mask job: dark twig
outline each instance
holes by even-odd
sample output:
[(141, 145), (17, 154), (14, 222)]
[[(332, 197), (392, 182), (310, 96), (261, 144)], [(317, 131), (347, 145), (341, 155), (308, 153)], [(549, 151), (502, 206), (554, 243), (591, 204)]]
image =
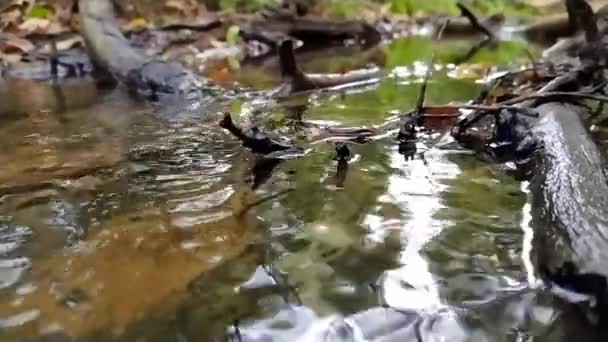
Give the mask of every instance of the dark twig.
[(416, 106), (412, 114), (406, 117), (405, 121), (401, 127), (398, 135), (397, 139), (402, 142), (408, 140), (414, 140), (416, 137), (416, 128), (422, 123), (424, 102), (426, 95), (427, 90), (428, 82), (431, 76), (434, 64), (435, 59), (435, 55), (434, 53), (430, 60), (427, 64), (427, 68), (420, 90), (419, 94), (417, 99)]
[(250, 136), (246, 134), (238, 127), (234, 123), (229, 113), (225, 113), (223, 120), (220, 122), (220, 126), (230, 132), (236, 137), (241, 140), (244, 146), (252, 150), (254, 153), (267, 154), (278, 151), (285, 151), (294, 147), (292, 146), (277, 142), (271, 139), (260, 132), (254, 132), (254, 134)]
[(66, 99), (64, 94), (59, 83), (58, 76), (59, 54), (57, 49), (57, 45), (55, 39), (51, 39), (50, 45), (51, 47), (50, 68), (51, 76), (51, 84), (53, 92), (57, 100), (57, 113), (63, 113), (66, 109)]
[(50, 62), (50, 67), (51, 77), (54, 82), (56, 82), (58, 78), (58, 67), (59, 61), (57, 46), (55, 39), (51, 39), (50, 43), (51, 49), (51, 55), (49, 60)]
[[(608, 102), (608, 96), (594, 95), (594, 94), (578, 92), (559, 92), (551, 92), (532, 94), (519, 96), (499, 103), (495, 105), (459, 105), (441, 106), (436, 108), (452, 108), (476, 110), (481, 112), (475, 114), (475, 116), (466, 119), (457, 124), (458, 130), (460, 132), (476, 123), (477, 122), (486, 115), (498, 112), (502, 110), (516, 110), (518, 114), (531, 117), (538, 117), (538, 115), (527, 108), (515, 107), (514, 106), (521, 103), (529, 101), (542, 99), (547, 101), (552, 100), (566, 100), (563, 98), (576, 99), (584, 99), (598, 101), (602, 103)], [(426, 107), (430, 109), (435, 107)]]
[(347, 145), (343, 144), (338, 144), (336, 147), (336, 152), (337, 154), (336, 158), (338, 162), (336, 172), (336, 186), (339, 188), (343, 188), (344, 184), (348, 171), (348, 165), (349, 167), (348, 161), (352, 158), (351, 153)]
[(569, 92), (553, 91), (551, 92), (539, 93), (519, 96), (515, 98), (504, 101), (497, 104), (497, 106), (510, 106), (524, 102), (532, 100), (545, 99), (543, 100), (555, 99), (559, 100), (565, 97), (572, 99), (581, 99), (592, 100), (602, 102), (608, 102), (608, 96), (597, 95), (589, 93), (579, 92)]
[[(416, 138), (416, 130), (422, 123), (424, 113), (423, 109), (429, 80), (432, 74), (436, 57), (434, 51), (431, 57), (427, 64), (427, 68), (416, 103), (416, 107), (414, 109), (412, 114), (407, 116), (400, 128), (397, 139), (400, 143), (400, 146), (404, 145), (411, 146)], [(438, 32), (435, 38), (437, 40), (441, 40), (443, 34), (450, 20), (446, 20)], [(415, 151), (415, 142), (413, 145)]]
[(241, 342), (242, 340), (242, 333), (241, 335), (239, 324), (240, 326), (240, 322), (238, 319), (233, 321), (233, 326), (235, 330), (235, 335), (237, 342)]
[(480, 32), (486, 36), (486, 37), (491, 40), (495, 42), (496, 38), (493, 32), (478, 20), (476, 16), (463, 4), (459, 2), (457, 5), (461, 12), (461, 15), (468, 19), (472, 27)]
[(599, 42), (601, 38), (598, 27), (597, 26), (596, 17), (590, 5), (584, 0), (566, 0), (566, 6), (570, 25), (572, 30), (575, 31), (582, 30), (585, 34), (585, 38), (588, 43), (592, 43)]

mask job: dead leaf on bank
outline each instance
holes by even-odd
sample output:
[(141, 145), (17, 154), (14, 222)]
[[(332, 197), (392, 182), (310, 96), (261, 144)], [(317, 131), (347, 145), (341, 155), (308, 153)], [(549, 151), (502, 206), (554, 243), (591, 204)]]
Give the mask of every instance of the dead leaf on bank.
[(148, 23), (146, 19), (142, 17), (136, 17), (122, 26), (122, 29), (128, 31), (148, 28)]
[(34, 1), (13, 0), (11, 4), (0, 10), (0, 28), (4, 32), (10, 32), (18, 34), (22, 36), (34, 33), (37, 34), (56, 34), (62, 32), (68, 31), (72, 25), (75, 18), (72, 12), (71, 2), (67, 8), (66, 4), (60, 5), (60, 3), (36, 5)]
[(423, 118), (425, 127), (432, 129), (438, 130), (442, 130), (453, 126), (457, 121), (460, 115), (459, 108), (451, 106), (428, 107), (423, 108)]
[(12, 10), (5, 12), (0, 13), (0, 30), (5, 32), (9, 30), (9, 28), (17, 26), (20, 19), (22, 15), (21, 11), (18, 9), (12, 9)]
[(14, 53), (6, 54), (0, 51), (0, 62), (4, 62), (9, 65), (13, 65), (18, 63), (22, 61), (22, 54), (18, 53)]
[(43, 33), (47, 31), (51, 24), (50, 20), (43, 18), (28, 18), (17, 27), (23, 32), (28, 34), (33, 33)]
[(16, 53), (26, 53), (30, 52), (35, 49), (35, 45), (28, 40), (11, 35), (4, 38), (0, 37), (0, 51), (7, 54)]
[(13, 0), (10, 1), (0, 8), (0, 29), (5, 32), (16, 29), (19, 24), (22, 20), (24, 14), (32, 8), (33, 4), (30, 0)]
[(0, 13), (11, 11), (15, 9), (16, 9), (23, 12), (23, 11), (27, 11), (31, 9), (34, 5), (34, 3), (30, 0), (10, 0), (1, 5), (0, 6)]
[(186, 17), (194, 17), (200, 14), (201, 10), (201, 5), (195, 0), (168, 0), (165, 4), (165, 9), (172, 10)]
[(61, 51), (71, 49), (77, 47), (84, 46), (83, 38), (79, 35), (75, 35), (75, 36), (57, 42), (56, 47), (57, 45), (57, 50)]
[[(84, 43), (83, 38), (79, 35), (75, 34), (63, 39), (56, 41), (56, 45), (57, 51), (64, 51), (79, 47), (83, 47)], [(39, 52), (45, 54), (50, 54), (53, 52), (50, 43), (47, 43), (39, 49)]]

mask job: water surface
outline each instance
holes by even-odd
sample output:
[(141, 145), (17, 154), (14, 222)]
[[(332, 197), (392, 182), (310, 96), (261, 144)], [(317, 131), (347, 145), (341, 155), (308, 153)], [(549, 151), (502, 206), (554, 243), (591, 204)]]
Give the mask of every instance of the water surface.
[[(483, 50), (463, 65), (454, 64), (470, 46), (470, 41), (437, 46), (426, 38), (409, 38), (369, 51), (338, 49), (330, 54), (300, 56), (307, 71), (340, 71), (374, 63), (382, 65), (387, 74), (379, 83), (350, 90), (319, 93), (277, 104), (238, 98), (224, 108), (166, 117), (153, 108), (127, 98), (120, 89), (102, 92), (79, 84), (65, 86), (67, 110), (61, 110), (48, 86), (34, 94), (37, 104), (25, 99), (14, 83), (4, 87), (0, 141), (0, 340), (37, 341), (40, 337), (84, 341), (223, 341), (227, 334), (257, 341), (316, 341), (332, 319), (380, 306), (432, 315), (444, 313), (428, 330), (428, 341), (568, 341), (576, 326), (551, 298), (533, 291), (520, 292), (534, 275), (528, 259), (530, 236), (526, 187), (509, 176), (507, 167), (490, 164), (456, 145), (445, 131), (438, 129), (424, 133), (413, 155), (404, 155), (391, 134), (368, 144), (348, 144), (352, 156), (346, 172), (337, 166), (334, 144), (312, 142), (323, 126), (374, 126), (414, 107), (432, 49), (439, 52), (426, 100), (429, 105), (474, 99), (484, 87), (482, 80), (495, 64), (506, 68), (526, 59), (522, 46), (510, 41), (494, 51)], [(241, 125), (256, 124), (311, 150), (304, 157), (270, 162), (253, 155), (217, 126), (222, 110), (229, 111)], [(271, 60), (246, 67), (239, 77), (245, 86), (265, 89), (277, 83)], [(277, 195), (252, 207), (260, 199)]]

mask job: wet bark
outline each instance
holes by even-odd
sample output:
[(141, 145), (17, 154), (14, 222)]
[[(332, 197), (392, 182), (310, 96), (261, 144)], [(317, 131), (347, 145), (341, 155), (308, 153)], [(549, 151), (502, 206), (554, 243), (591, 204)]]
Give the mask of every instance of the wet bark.
[[(497, 117), (494, 136), (490, 144), (485, 145), (487, 151), (495, 161), (515, 161), (520, 176), (529, 181), (532, 221), (534, 232), (532, 259), (540, 276), (553, 291), (568, 302), (578, 304), (594, 323), (606, 319), (606, 280), (608, 276), (608, 216), (608, 180), (604, 171), (605, 159), (590, 135), (584, 120), (590, 116), (589, 110), (581, 105), (558, 102), (549, 102), (534, 108), (539, 114), (538, 118), (526, 117), (510, 110), (503, 110)], [(457, 139), (464, 145), (479, 150), (482, 145), (469, 135), (456, 135)], [(529, 108), (535, 105), (528, 103)]]
[(581, 119), (588, 114), (582, 107), (555, 103), (539, 106), (540, 119), (532, 125), (530, 133), (542, 146), (534, 155), (530, 163), (533, 173), (530, 183), (533, 219), (532, 223), (535, 231), (533, 257), (542, 275), (557, 285), (572, 291), (593, 296), (597, 302), (594, 306), (593, 312), (601, 316), (606, 304), (606, 279), (608, 275), (608, 190), (608, 182), (604, 171), (605, 159), (592, 139)]

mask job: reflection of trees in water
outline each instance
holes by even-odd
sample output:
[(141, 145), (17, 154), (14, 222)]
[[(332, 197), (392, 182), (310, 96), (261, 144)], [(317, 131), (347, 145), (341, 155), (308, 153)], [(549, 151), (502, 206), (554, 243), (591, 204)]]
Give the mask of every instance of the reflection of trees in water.
[[(369, 145), (362, 147), (364, 155), (360, 162), (355, 163), (348, 174), (342, 194), (329, 185), (333, 178), (323, 178), (323, 172), (334, 172), (333, 155), (328, 156), (327, 163), (317, 164), (318, 160), (301, 159), (284, 163), (262, 178), (271, 178), (268, 182), (261, 185), (260, 190), (271, 192), (288, 184), (296, 190), (283, 199), (267, 204), (274, 207), (281, 203), (280, 215), (270, 215), (273, 226), (269, 228), (270, 236), (260, 238), (262, 242), (237, 259), (201, 276), (190, 283), (188, 297), (177, 311), (176, 330), (185, 336), (221, 336), (227, 326), (233, 326), (232, 331), (238, 331), (238, 325), (253, 320), (272, 316), (287, 304), (324, 307), (323, 311), (340, 312), (354, 312), (377, 304), (376, 294), (371, 290), (369, 284), (375, 282), (383, 270), (396, 267), (394, 261), (400, 250), (399, 243), (389, 248), (384, 244), (377, 244), (372, 249), (362, 243), (367, 232), (361, 227), (360, 222), (376, 203), (376, 198), (384, 192), (382, 178), (366, 174), (360, 170), (378, 162), (378, 146)], [(312, 223), (321, 221), (341, 223), (331, 227), (339, 237), (330, 241), (318, 240), (319, 236), (303, 236), (297, 233), (306, 220)], [(311, 210), (317, 214), (300, 219), (298, 212), (302, 207), (298, 204), (301, 198), (311, 196), (325, 199), (317, 204)], [(298, 267), (309, 261), (313, 262), (312, 268), (302, 269)], [(258, 208), (257, 213), (263, 217), (270, 213), (263, 208)], [(344, 207), (323, 207), (324, 204), (335, 204), (344, 202)], [(286, 226), (287, 231), (280, 232), (276, 226)], [(291, 169), (298, 170), (295, 174), (284, 175)], [(354, 292), (341, 291), (349, 287), (354, 288)], [(265, 163), (257, 163), (257, 167), (264, 169)], [(256, 285), (256, 277), (262, 277), (261, 283)], [(286, 178), (286, 183), (271, 181)], [(276, 167), (275, 163), (270, 163), (270, 169)], [(290, 265), (289, 259), (296, 263)]]
[(368, 285), (375, 282), (383, 271), (396, 266), (395, 261), (400, 249), (399, 243), (388, 236), (386, 242), (373, 245), (366, 244), (367, 231), (362, 224), (368, 214), (378, 206), (377, 198), (386, 192), (386, 180), (389, 170), (382, 167), (387, 163), (382, 144), (352, 145), (350, 150), (361, 157), (350, 165), (341, 188), (337, 189), (335, 183), (337, 161), (333, 160), (336, 153), (330, 145), (320, 153), (310, 155), (302, 159), (287, 162), (285, 168), (297, 171), (290, 178), (290, 185), (296, 190), (281, 201), (288, 215), (279, 221), (273, 220), (274, 226), (284, 227), (288, 235), (278, 235), (273, 238), (283, 251), (276, 262), (277, 267), (288, 275), (306, 305), (321, 313), (352, 312), (376, 305), (376, 296)]
[[(522, 220), (522, 209), (525, 202), (525, 195), (521, 191), (519, 183), (497, 167), (493, 168), (473, 157), (454, 154), (448, 155), (449, 159), (458, 164), (461, 171), (456, 178), (442, 181), (447, 187), (441, 194), (444, 206), (437, 214), (437, 218), (448, 222), (448, 226), (426, 249), (426, 253), (436, 275), (446, 281), (454, 278), (454, 285), (464, 280), (468, 285), (456, 286), (452, 292), (446, 287), (448, 300), (473, 299), (487, 291), (491, 292), (503, 286), (509, 286), (506, 277), (512, 281), (520, 282), (526, 279), (521, 260), (523, 237), (520, 225)], [(486, 280), (481, 280), (482, 275)]]

